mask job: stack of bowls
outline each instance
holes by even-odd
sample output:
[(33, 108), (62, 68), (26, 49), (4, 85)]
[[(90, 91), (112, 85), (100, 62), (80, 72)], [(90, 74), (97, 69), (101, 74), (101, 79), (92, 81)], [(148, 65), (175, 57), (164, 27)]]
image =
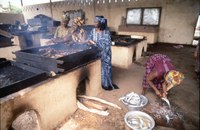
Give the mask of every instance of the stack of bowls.
[(145, 96), (136, 94), (132, 96), (130, 100), (126, 101), (128, 100), (124, 100), (127, 98), (122, 99), (122, 101), (126, 106), (127, 104), (127, 106), (130, 112), (131, 111), (138, 111), (142, 109), (143, 107), (147, 105), (148, 101), (148, 100)]

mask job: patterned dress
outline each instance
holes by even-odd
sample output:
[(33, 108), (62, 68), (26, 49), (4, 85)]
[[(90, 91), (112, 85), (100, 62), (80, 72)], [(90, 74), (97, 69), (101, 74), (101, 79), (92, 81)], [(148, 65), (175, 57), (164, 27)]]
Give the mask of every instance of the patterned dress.
[(77, 27), (72, 34), (72, 38), (74, 42), (80, 43), (85, 41), (86, 37), (86, 31), (81, 27)]
[(113, 84), (112, 83), (112, 74), (111, 57), (111, 43), (110, 32), (107, 30), (105, 30), (101, 32), (96, 32), (94, 27), (89, 36), (89, 39), (94, 41), (96, 42), (96, 46), (100, 48), (102, 50), (99, 55), (100, 55), (101, 59), (101, 75), (102, 83), (103, 87), (107, 88), (110, 87), (114, 88)]
[(154, 70), (157, 71), (158, 76), (153, 80), (153, 82), (159, 90), (161, 87), (162, 83), (164, 80), (164, 75), (171, 70), (174, 70), (174, 66), (172, 64), (170, 58), (165, 55), (159, 54), (155, 54), (150, 57), (149, 58), (146, 63), (146, 70), (145, 75), (143, 81), (143, 86), (144, 88), (148, 88), (150, 87), (147, 81), (147, 77), (149, 73), (150, 73)]

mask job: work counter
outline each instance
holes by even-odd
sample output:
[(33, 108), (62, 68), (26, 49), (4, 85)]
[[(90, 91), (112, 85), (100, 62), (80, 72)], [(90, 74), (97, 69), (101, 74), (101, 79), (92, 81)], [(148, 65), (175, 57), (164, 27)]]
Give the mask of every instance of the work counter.
[(147, 50), (147, 40), (145, 39), (131, 39), (133, 40), (129, 40), (129, 42), (125, 44), (121, 43), (120, 42), (116, 44), (117, 43), (113, 43), (112, 48), (111, 46), (112, 54), (112, 65), (118, 67), (124, 68), (128, 68), (133, 62), (133, 60), (137, 60), (136, 61), (141, 58), (143, 50), (145, 53)]

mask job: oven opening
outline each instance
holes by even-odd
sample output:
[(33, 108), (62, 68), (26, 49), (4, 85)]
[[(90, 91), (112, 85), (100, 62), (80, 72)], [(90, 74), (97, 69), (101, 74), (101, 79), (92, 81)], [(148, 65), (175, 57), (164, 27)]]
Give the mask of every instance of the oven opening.
[(135, 48), (132, 56), (132, 63), (134, 63), (136, 55), (136, 50)]
[(76, 94), (79, 95), (86, 95), (86, 83), (88, 79), (87, 77), (83, 79), (83, 81), (82, 79), (78, 85), (77, 89), (76, 90)]

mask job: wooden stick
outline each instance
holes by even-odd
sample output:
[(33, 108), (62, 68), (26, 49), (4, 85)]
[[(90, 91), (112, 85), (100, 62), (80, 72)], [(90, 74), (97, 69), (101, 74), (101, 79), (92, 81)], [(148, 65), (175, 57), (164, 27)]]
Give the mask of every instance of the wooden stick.
[(116, 108), (121, 109), (121, 107), (119, 107), (119, 106), (115, 104), (102, 99), (94, 97), (87, 96), (83, 95), (79, 95), (78, 97), (82, 97), (85, 98), (90, 99), (101, 102), (102, 103), (112, 106)]
[(77, 104), (78, 108), (83, 110), (86, 111), (93, 113), (95, 113), (99, 115), (106, 116), (108, 116), (110, 114), (106, 111), (102, 111), (95, 109), (89, 108), (91, 109), (88, 108), (84, 105), (78, 101), (77, 100)]
[(99, 104), (95, 101), (93, 100), (80, 97), (79, 98), (78, 97), (79, 101), (87, 107), (90, 108), (94, 108), (99, 110), (103, 110), (104, 111), (108, 109), (107, 107)]

